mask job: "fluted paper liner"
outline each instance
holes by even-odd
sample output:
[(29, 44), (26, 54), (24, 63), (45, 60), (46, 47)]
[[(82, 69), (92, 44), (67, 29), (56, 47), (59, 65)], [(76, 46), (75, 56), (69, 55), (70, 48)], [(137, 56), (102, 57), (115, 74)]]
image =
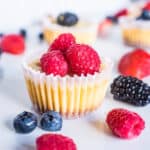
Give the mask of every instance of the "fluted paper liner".
[(82, 76), (78, 76), (76, 75), (72, 77), (68, 75), (64, 77), (50, 75), (46, 75), (46, 74), (39, 71), (35, 70), (31, 67), (29, 65), (31, 61), (32, 60), (36, 59), (41, 56), (38, 52), (38, 56), (35, 54), (25, 58), (25, 62), (24, 60), (23, 65), (24, 74), (28, 91), (31, 100), (34, 107), (38, 109), (38, 111), (43, 112), (47, 112), (45, 111), (51, 110), (59, 112), (64, 116), (67, 117), (74, 117), (83, 115), (89, 112), (91, 112), (98, 108), (101, 104), (104, 98), (110, 77), (112, 66), (112, 62), (108, 59), (104, 59), (102, 60), (104, 65), (103, 66), (101, 73), (96, 73), (93, 75)]
[(120, 24), (121, 24), (123, 40), (124, 40), (125, 44), (137, 47), (148, 47), (149, 49), (150, 45), (150, 37), (149, 39), (150, 31), (150, 21), (137, 20), (123, 19), (121, 21), (120, 19)]

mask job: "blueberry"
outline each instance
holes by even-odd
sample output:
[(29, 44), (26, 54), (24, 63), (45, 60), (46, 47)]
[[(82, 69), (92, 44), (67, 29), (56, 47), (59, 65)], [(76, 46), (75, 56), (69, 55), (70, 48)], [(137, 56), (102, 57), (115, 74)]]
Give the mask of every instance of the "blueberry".
[(20, 35), (22, 35), (22, 37), (26, 38), (27, 34), (27, 31), (25, 29), (21, 29), (20, 31)]
[(141, 13), (140, 19), (145, 20), (150, 20), (150, 11), (147, 10), (143, 10), (142, 15)]
[(110, 20), (114, 23), (118, 23), (118, 19), (114, 16), (107, 16), (106, 18)]
[(64, 12), (66, 13), (61, 13), (57, 18), (57, 22), (59, 25), (66, 26), (72, 26), (76, 24), (77, 24), (78, 20), (78, 18), (75, 14), (68, 12)]
[(61, 115), (57, 112), (53, 111), (49, 111), (45, 113), (44, 113), (41, 118), (40, 122), (40, 126), (43, 130), (50, 131), (57, 131), (61, 130), (62, 126), (62, 119)]
[(14, 128), (17, 133), (29, 133), (33, 131), (37, 126), (37, 117), (32, 113), (24, 111), (25, 112), (20, 113), (22, 114), (17, 115), (15, 119), (14, 120), (13, 124)]
[(40, 32), (38, 35), (39, 40), (43, 41), (42, 40), (44, 39), (44, 35), (43, 32)]
[(0, 33), (0, 37), (3, 37), (5, 35), (2, 33)]

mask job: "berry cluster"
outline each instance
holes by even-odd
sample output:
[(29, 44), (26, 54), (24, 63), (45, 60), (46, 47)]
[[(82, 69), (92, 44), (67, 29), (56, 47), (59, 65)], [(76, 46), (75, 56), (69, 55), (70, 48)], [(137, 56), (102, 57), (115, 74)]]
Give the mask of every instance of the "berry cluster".
[(75, 38), (72, 34), (68, 33), (66, 33), (58, 36), (58, 38), (56, 38), (49, 48), (47, 53), (43, 54), (43, 55), (40, 60), (41, 67), (42, 71), (46, 73), (47, 75), (50, 74), (64, 76), (68, 74), (76, 74), (80, 76), (81, 75), (93, 74), (100, 71), (100, 67), (101, 61), (97, 52), (91, 47), (87, 45), (83, 44), (76, 44)]
[[(36, 149), (39, 150), (77, 150), (76, 144), (74, 142), (71, 138), (58, 134), (45, 134), (37, 138), (36, 143)], [(26, 112), (24, 112), (16, 116), (13, 123), (14, 128), (17, 133), (22, 133), (24, 134), (32, 132), (37, 126), (38, 125), (38, 121), (37, 117), (33, 113), (24, 111)], [(41, 115), (41, 117), (39, 123), (40, 128), (47, 131), (57, 131), (61, 130), (62, 126), (62, 119), (61, 115), (57, 112), (51, 111), (49, 111)]]
[[(34, 113), (27, 112), (26, 111), (16, 116), (13, 123), (14, 128), (17, 133), (29, 133), (31, 132), (36, 128), (38, 124), (38, 120), (36, 116), (36, 115), (32, 114)], [(45, 113), (41, 116), (39, 124), (41, 129), (48, 131), (57, 131), (61, 130), (62, 126), (62, 119), (61, 115), (57, 112), (51, 111), (49, 111)]]
[(117, 12), (115, 15), (111, 16), (107, 16), (106, 18), (114, 23), (118, 23), (118, 19), (121, 17), (126, 16), (128, 15), (128, 11), (125, 7), (125, 9), (123, 9)]
[(148, 2), (149, 3), (146, 3), (145, 7), (144, 5), (141, 15), (136, 19), (141, 19), (147, 21), (149, 21), (150, 19), (150, 2)]
[(129, 14), (128, 9), (124, 8), (126, 9), (123, 9), (117, 12), (116, 14), (107, 16), (99, 25), (98, 30), (98, 35), (103, 37), (107, 36), (108, 32), (109, 34), (110, 28), (113, 26), (111, 25), (118, 24), (120, 18), (124, 16), (127, 16)]

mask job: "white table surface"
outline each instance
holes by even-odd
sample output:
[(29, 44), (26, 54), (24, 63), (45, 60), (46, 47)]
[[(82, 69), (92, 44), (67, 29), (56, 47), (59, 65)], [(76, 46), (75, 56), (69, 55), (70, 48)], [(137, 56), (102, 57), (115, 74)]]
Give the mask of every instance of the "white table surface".
[[(0, 22), (1, 20), (0, 27), (0, 32), (5, 31), (9, 29), (11, 30), (11, 29), (23, 27), (27, 25), (30, 25), (30, 23), (48, 13), (57, 14), (64, 11), (70, 11), (75, 12), (80, 14), (84, 14), (87, 16), (92, 14), (90, 18), (94, 19), (96, 17), (98, 20), (102, 18), (106, 15), (114, 13), (119, 9), (123, 8), (121, 7), (126, 7), (130, 4), (130, 0), (104, 0), (106, 1), (93, 0), (45, 0), (0, 0)], [(95, 16), (98, 15), (98, 18)], [(111, 7), (107, 7), (110, 6), (111, 4)]]
[[(127, 104), (113, 100), (108, 89), (103, 105), (99, 109), (99, 110), (83, 118), (78, 119), (74, 120), (64, 120), (63, 127), (59, 133), (63, 134), (70, 137), (74, 139), (75, 143), (77, 144), (78, 150), (121, 150), (150, 150), (150, 105), (143, 107), (137, 107)], [(31, 105), (26, 89), (21, 68), (21, 61), (23, 56), (16, 56), (8, 55), (4, 54), (0, 61), (0, 68), (2, 68), (4, 74), (2, 79), (0, 79), (0, 150), (35, 150), (35, 141), (36, 137), (46, 132), (38, 128), (33, 132), (26, 135), (16, 134), (12, 127), (12, 122), (15, 116), (19, 113), (25, 110), (29, 111), (33, 111)], [(141, 115), (144, 119), (146, 123), (146, 128), (139, 137), (132, 140), (123, 140), (112, 135), (105, 122), (106, 114), (113, 108), (117, 108), (119, 107), (126, 108), (130, 110), (134, 111)], [(98, 40), (94, 46), (104, 56), (109, 57), (116, 63), (120, 56), (126, 52), (131, 50), (131, 48), (123, 46), (119, 37), (117, 33), (112, 40)], [(27, 43), (27, 48), (26, 52), (33, 51), (46, 48), (48, 46), (44, 44), (39, 44), (31, 39)], [(117, 72), (114, 66), (113, 73), (113, 78)], [(145, 81), (150, 83), (150, 78), (146, 78)]]

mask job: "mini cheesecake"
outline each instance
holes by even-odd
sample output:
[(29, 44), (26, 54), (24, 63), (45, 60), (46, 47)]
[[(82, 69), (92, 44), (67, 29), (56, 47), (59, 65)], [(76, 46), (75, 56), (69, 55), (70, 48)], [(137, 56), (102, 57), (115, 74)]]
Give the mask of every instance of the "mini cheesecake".
[(134, 18), (127, 17), (122, 19), (120, 22), (121, 22), (122, 30), (122, 34), (124, 42), (128, 45), (138, 47), (143, 47), (150, 48), (150, 16), (150, 3), (148, 4), (146, 4), (146, 6), (142, 8), (140, 14)]
[[(61, 14), (57, 16), (49, 16), (45, 18), (44, 17), (43, 23), (43, 27), (44, 39), (49, 43), (50, 43), (59, 35), (63, 33), (71, 33), (75, 36), (78, 43), (83, 43), (90, 44), (94, 42), (95, 42), (97, 35), (98, 28), (98, 24), (94, 23), (90, 21), (79, 18), (74, 14), (70, 13), (68, 13), (72, 16), (66, 15), (67, 13), (68, 12)], [(65, 21), (67, 22), (63, 21), (68, 19), (68, 20), (70, 19), (71, 21), (68, 23), (69, 22)], [(62, 23), (60, 23), (59, 18), (62, 18)], [(71, 20), (72, 21), (74, 21), (72, 24)], [(67, 17), (71, 17), (69, 19)], [(74, 17), (75, 19), (71, 19)], [(78, 19), (76, 19), (77, 17)]]

